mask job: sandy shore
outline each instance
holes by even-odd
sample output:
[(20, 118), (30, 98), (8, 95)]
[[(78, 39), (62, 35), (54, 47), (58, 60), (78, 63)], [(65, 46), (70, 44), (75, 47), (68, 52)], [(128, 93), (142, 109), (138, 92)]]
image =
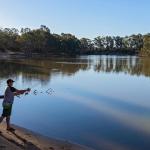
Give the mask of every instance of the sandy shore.
[(53, 139), (48, 138), (35, 133), (20, 127), (13, 125), (13, 127), (17, 130), (14, 132), (10, 132), (6, 131), (6, 127), (5, 123), (1, 123), (3, 124), (0, 124), (0, 150), (92, 150), (92, 149), (79, 145), (73, 144), (66, 141), (61, 141)]

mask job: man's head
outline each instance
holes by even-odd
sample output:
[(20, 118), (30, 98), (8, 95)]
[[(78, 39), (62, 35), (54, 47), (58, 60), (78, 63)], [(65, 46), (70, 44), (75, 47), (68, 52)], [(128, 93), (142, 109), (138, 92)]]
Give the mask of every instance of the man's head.
[(13, 86), (13, 82), (16, 82), (11, 79), (8, 79), (7, 82), (8, 87), (9, 86)]

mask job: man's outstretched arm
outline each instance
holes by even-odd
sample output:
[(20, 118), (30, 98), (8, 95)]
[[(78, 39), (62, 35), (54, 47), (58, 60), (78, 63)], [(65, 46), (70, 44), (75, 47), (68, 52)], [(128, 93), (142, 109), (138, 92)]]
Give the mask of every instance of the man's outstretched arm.
[(24, 94), (26, 92), (30, 92), (32, 90), (28, 88), (29, 89), (23, 90), (16, 90), (14, 93), (15, 96)]

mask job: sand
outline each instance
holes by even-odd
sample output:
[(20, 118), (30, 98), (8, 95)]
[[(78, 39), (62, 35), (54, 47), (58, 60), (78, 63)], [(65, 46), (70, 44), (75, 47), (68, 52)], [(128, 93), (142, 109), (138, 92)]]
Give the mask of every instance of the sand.
[(0, 124), (0, 150), (93, 150), (84, 146), (79, 145), (70, 143), (66, 141), (62, 141), (53, 139), (46, 137), (43, 136), (28, 130), (14, 125), (12, 126), (17, 130), (14, 132), (10, 132), (6, 130), (6, 125), (7, 124), (4, 123)]

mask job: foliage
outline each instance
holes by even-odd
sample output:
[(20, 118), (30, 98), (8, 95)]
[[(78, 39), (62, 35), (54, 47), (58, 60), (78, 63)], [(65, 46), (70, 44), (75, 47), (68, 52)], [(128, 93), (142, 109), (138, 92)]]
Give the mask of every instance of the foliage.
[(117, 36), (99, 36), (92, 40), (85, 38), (78, 39), (78, 38), (71, 34), (67, 34), (63, 33), (60, 35), (52, 33), (51, 33), (49, 28), (41, 24), (40, 28), (36, 29), (22, 28), (19, 32), (17, 29), (13, 28), (8, 28), (0, 29), (0, 51), (13, 51), (24, 52), (27, 56), (31, 56), (34, 53), (39, 53), (45, 55), (53, 53), (54, 54), (64, 54), (73, 55), (77, 54), (88, 53), (92, 54), (107, 51), (109, 52), (114, 51), (126, 51), (126, 53), (133, 51), (137, 52), (137, 51), (142, 54), (150, 55), (150, 34), (144, 35), (139, 34), (135, 35), (127, 36), (123, 37)]
[(150, 34), (146, 34), (148, 35), (144, 35), (143, 42), (144, 43), (143, 46), (141, 53), (142, 55), (146, 55), (150, 56)]

